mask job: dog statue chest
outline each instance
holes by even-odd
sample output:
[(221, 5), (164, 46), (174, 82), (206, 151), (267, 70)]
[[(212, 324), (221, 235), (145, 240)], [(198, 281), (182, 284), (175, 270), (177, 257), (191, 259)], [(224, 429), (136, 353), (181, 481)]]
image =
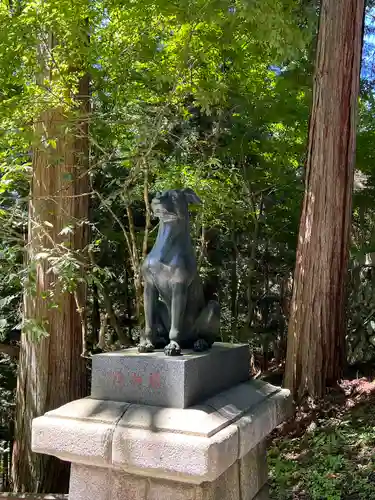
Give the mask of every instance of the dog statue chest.
[(159, 290), (162, 283), (165, 287), (174, 283), (181, 283), (190, 284), (196, 272), (196, 264), (193, 255), (193, 251), (187, 252), (187, 246), (182, 246), (180, 249), (176, 248), (160, 248), (156, 243), (154, 247), (146, 258), (142, 267), (143, 274), (146, 278), (150, 278), (159, 285)]

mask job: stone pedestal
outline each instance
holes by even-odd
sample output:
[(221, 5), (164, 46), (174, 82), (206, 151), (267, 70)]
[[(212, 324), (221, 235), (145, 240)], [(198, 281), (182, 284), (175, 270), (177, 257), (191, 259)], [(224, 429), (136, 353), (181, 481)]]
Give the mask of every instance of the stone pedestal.
[(166, 357), (161, 349), (153, 353), (141, 354), (135, 349), (106, 353), (93, 356), (92, 367), (92, 373), (91, 396), (98, 399), (105, 399), (133, 403), (178, 408), (187, 408), (205, 399), (233, 386), (249, 379), (250, 356), (248, 346), (243, 344), (215, 343), (211, 349), (202, 353), (197, 353), (190, 350), (184, 350), (182, 356), (174, 357)]
[(289, 415), (292, 405), (289, 392), (260, 381), (252, 380), (237, 385), (188, 408), (174, 408), (105, 399), (92, 396), (69, 403), (33, 421), (32, 446), (35, 452), (50, 454), (72, 463), (69, 500), (267, 500), (267, 469), (265, 443), (266, 436)]

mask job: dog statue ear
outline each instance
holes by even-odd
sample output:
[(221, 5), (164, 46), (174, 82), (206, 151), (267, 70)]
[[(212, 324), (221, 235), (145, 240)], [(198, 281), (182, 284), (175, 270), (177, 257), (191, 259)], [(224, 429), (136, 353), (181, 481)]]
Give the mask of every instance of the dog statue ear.
[(202, 204), (202, 201), (201, 200), (194, 191), (190, 188), (184, 188), (186, 189), (182, 189), (183, 194), (184, 194), (188, 204), (198, 205)]

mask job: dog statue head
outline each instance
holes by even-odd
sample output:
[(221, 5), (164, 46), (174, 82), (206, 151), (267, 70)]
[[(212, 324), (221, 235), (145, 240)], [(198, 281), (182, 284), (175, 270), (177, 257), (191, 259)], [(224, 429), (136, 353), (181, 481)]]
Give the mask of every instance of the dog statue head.
[(156, 194), (151, 203), (152, 210), (155, 216), (159, 218), (162, 221), (167, 221), (179, 219), (188, 219), (188, 205), (191, 204), (198, 205), (202, 203), (200, 199), (191, 188), (187, 188), (183, 189), (179, 189), (169, 190)]

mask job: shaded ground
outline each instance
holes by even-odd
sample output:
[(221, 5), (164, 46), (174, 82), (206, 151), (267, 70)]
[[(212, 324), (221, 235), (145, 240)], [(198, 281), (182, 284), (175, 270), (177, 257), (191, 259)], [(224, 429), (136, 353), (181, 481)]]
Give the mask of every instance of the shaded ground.
[(270, 437), (269, 448), (269, 463), (271, 478), (271, 499), (276, 500), (375, 500), (375, 380), (371, 377), (344, 381), (337, 390), (330, 393), (326, 400), (315, 404), (308, 402), (297, 411), (296, 417), (287, 422)]

